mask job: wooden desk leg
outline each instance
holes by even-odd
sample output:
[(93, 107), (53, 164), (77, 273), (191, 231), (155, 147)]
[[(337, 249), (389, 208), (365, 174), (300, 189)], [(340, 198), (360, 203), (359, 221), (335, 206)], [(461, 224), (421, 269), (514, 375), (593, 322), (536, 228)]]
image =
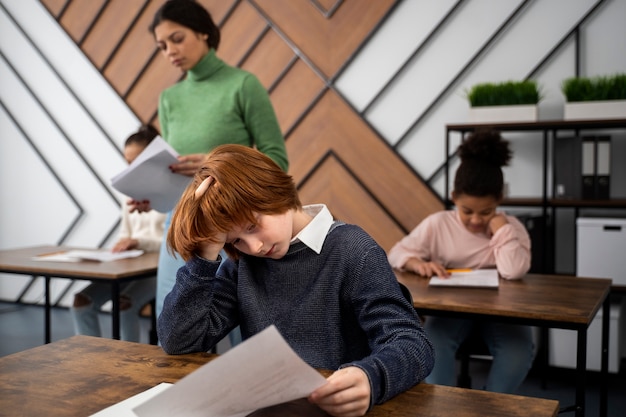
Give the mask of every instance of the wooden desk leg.
[(45, 283), (45, 291), (44, 289), (45, 297), (45, 314), (44, 331), (44, 335), (45, 345), (51, 342), (51, 314), (50, 291), (50, 279), (49, 275), (44, 277)]
[(112, 335), (113, 339), (120, 340), (120, 305), (119, 301), (120, 291), (119, 281), (114, 279), (115, 280), (111, 280), (111, 284), (112, 316)]
[(608, 352), (609, 336), (610, 310), (610, 297), (607, 297), (603, 303), (602, 332), (602, 346), (601, 367), (600, 406), (599, 417), (607, 417), (608, 397), (608, 388), (607, 384), (608, 374), (608, 364), (609, 356)]
[(586, 369), (587, 347), (587, 330), (586, 326), (584, 329), (579, 329), (577, 332), (577, 357), (576, 372), (577, 376), (576, 389), (576, 417), (584, 417), (585, 411), (586, 389), (586, 383), (585, 379)]

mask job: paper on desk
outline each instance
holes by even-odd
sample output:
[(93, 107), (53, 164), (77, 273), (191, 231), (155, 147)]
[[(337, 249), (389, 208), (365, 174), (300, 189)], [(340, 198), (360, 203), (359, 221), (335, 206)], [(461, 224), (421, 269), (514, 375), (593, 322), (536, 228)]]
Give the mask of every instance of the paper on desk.
[(431, 277), (429, 285), (434, 286), (470, 287), (493, 288), (497, 288), (499, 285), (499, 279), (497, 269), (479, 269), (466, 272), (452, 272), (448, 278), (440, 278), (436, 276)]
[(126, 169), (111, 179), (112, 186), (122, 193), (138, 201), (149, 200), (152, 209), (165, 213), (173, 209), (191, 178), (183, 175), (172, 173), (169, 168), (170, 165), (178, 162), (176, 151), (158, 135), (137, 157)]
[(274, 325), (233, 348), (185, 377), (163, 392), (132, 409), (138, 417), (178, 416), (195, 417), (243, 417), (258, 409), (305, 397), (317, 388), (325, 383), (326, 379), (318, 372), (303, 361), (289, 346)]
[(34, 260), (43, 261), (66, 262), (78, 262), (86, 260), (104, 262), (122, 259), (137, 257), (143, 254), (144, 250), (131, 250), (119, 252), (113, 252), (107, 249), (101, 250), (71, 250), (39, 255), (32, 258)]
[(174, 384), (169, 383), (162, 383), (147, 390), (128, 398), (127, 399), (91, 415), (90, 417), (138, 417), (132, 410), (134, 407), (143, 403), (147, 400), (157, 395)]

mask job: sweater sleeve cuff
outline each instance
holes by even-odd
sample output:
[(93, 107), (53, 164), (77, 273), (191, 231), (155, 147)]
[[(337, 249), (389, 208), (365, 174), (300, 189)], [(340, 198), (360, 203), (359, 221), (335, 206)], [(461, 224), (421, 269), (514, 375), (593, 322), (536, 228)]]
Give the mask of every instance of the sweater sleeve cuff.
[(214, 261), (208, 260), (196, 255), (187, 262), (186, 265), (190, 273), (194, 276), (205, 278), (214, 277), (221, 263), (221, 256), (218, 256), (218, 259)]
[(511, 240), (516, 238), (515, 234), (515, 230), (511, 224), (506, 224), (496, 231), (496, 232), (492, 237), (490, 242), (492, 247), (497, 247), (501, 246)]

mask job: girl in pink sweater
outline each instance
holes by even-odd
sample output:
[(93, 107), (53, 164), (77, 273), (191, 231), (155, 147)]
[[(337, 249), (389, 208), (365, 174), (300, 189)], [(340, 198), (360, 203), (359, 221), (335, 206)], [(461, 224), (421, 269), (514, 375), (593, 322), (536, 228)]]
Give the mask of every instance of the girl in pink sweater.
[[(524, 226), (515, 218), (497, 210), (503, 196), (503, 179), (502, 166), (507, 165), (511, 157), (510, 145), (495, 131), (477, 131), (459, 146), (461, 163), (456, 173), (452, 198), (456, 209), (435, 213), (426, 218), (409, 234), (393, 246), (388, 255), (391, 265), (397, 269), (410, 271), (423, 276), (447, 276), (446, 268), (496, 268), (503, 279), (518, 279), (528, 272), (530, 265), (530, 238)], [(426, 330), (435, 347), (436, 357), (435, 367), (426, 382), (452, 386), (456, 384), (456, 351), (463, 341), (473, 332), (479, 332), (494, 358), (485, 387), (487, 391), (513, 393), (525, 379), (533, 359), (533, 341), (530, 327), (492, 322), (482, 322), (465, 319), (438, 317), (428, 317), (425, 324)]]

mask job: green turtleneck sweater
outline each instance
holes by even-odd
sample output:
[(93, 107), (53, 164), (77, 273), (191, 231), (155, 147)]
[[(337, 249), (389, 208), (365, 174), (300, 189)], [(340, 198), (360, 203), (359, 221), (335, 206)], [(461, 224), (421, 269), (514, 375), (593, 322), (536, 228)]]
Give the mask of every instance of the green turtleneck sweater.
[(266, 89), (254, 75), (243, 70), (229, 66), (215, 55), (215, 51), (211, 49), (187, 74), (186, 78), (161, 93), (159, 101), (159, 120), (162, 137), (180, 154), (206, 153), (221, 144), (237, 144), (253, 146), (274, 160), (283, 170), (287, 171), (288, 165), (285, 143)]

